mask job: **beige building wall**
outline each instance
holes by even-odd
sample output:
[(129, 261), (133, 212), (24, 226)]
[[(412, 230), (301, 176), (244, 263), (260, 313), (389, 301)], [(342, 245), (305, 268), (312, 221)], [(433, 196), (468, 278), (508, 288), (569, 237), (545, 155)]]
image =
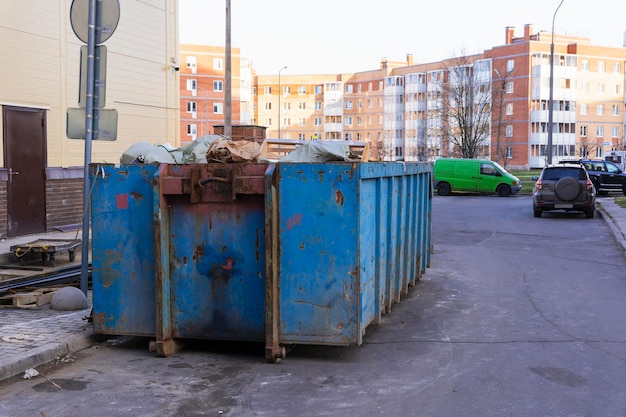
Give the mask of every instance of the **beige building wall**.
[[(123, 151), (135, 142), (144, 141), (157, 144), (168, 142), (175, 146), (179, 145), (179, 102), (178, 73), (172, 68), (178, 57), (177, 0), (147, 0), (143, 1), (121, 1), (120, 19), (115, 32), (104, 44), (107, 49), (106, 108), (118, 110), (117, 140), (113, 142), (93, 141), (92, 162), (117, 163)], [(78, 107), (80, 47), (83, 43), (74, 35), (70, 20), (71, 0), (0, 0), (0, 106), (16, 106), (42, 109), (46, 110), (47, 130), (47, 165), (61, 167), (82, 166), (84, 162), (84, 141), (66, 139), (66, 109)]]

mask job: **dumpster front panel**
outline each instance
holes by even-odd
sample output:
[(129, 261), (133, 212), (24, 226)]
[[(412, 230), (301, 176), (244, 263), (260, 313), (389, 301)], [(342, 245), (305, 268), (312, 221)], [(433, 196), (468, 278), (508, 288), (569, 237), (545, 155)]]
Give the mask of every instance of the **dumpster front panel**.
[(358, 232), (358, 171), (355, 165), (342, 163), (312, 164), (288, 164), (279, 163), (276, 168), (277, 208), (276, 212), (278, 227), (278, 264), (279, 275), (277, 279), (279, 303), (280, 340), (284, 343), (307, 343), (337, 345), (347, 345), (359, 340), (358, 318), (360, 302)]
[(266, 208), (266, 216), (274, 217), (265, 223), (272, 243), (267, 247), (272, 259), (268, 266), (267, 294), (278, 298), (278, 302), (267, 301), (268, 310), (266, 354), (277, 355), (276, 341), (282, 344), (299, 343), (331, 345), (359, 345), (368, 325), (380, 320), (382, 314), (389, 311), (393, 303), (397, 303), (421, 275), (420, 264), (424, 248), (431, 245), (423, 241), (419, 230), (428, 230), (430, 224), (425, 212), (420, 212), (420, 207), (429, 208), (421, 200), (430, 198), (422, 192), (424, 181), (429, 181), (432, 169), (429, 164), (407, 163), (352, 163), (294, 164), (278, 163), (266, 195), (273, 200)]
[(91, 196), (93, 310), (93, 325), (95, 333), (110, 334), (144, 335), (150, 336), (155, 334), (155, 293), (154, 270), (154, 228), (152, 216), (152, 179), (158, 167), (153, 165), (141, 166), (137, 165), (118, 168), (108, 165), (102, 166), (93, 164), (90, 171), (93, 188)]

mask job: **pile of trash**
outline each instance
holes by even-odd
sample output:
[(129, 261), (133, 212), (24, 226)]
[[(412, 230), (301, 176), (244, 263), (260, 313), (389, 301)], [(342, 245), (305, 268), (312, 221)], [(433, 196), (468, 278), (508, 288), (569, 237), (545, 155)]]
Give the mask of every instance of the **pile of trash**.
[[(139, 142), (134, 144), (123, 153), (120, 159), (120, 165), (168, 163), (173, 164), (186, 164), (216, 162), (228, 163), (243, 162), (270, 162), (261, 157), (261, 148), (257, 142), (244, 140), (232, 141), (221, 135), (206, 135), (178, 148), (173, 148), (170, 144), (156, 145), (145, 142)], [(280, 162), (318, 162), (347, 161), (351, 159), (350, 149), (347, 144), (336, 142), (313, 141), (299, 144), (295, 150), (282, 158)]]

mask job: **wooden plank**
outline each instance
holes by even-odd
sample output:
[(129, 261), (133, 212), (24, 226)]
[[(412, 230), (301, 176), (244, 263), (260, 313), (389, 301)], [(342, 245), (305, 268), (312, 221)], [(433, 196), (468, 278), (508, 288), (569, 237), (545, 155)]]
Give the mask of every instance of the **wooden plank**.
[(31, 309), (38, 308), (49, 303), (53, 295), (55, 290), (49, 289), (36, 289), (30, 292), (21, 292), (0, 297), (0, 308), (12, 308)]

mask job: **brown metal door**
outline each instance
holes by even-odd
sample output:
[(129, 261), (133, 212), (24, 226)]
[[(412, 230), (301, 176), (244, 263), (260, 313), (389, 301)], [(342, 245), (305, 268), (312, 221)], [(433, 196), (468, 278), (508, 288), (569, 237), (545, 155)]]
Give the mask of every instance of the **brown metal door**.
[(7, 197), (8, 236), (17, 236), (35, 233), (45, 232), (45, 172), (46, 156), (45, 111), (40, 109), (34, 109), (14, 107), (4, 107), (3, 112), (5, 166), (8, 172)]

